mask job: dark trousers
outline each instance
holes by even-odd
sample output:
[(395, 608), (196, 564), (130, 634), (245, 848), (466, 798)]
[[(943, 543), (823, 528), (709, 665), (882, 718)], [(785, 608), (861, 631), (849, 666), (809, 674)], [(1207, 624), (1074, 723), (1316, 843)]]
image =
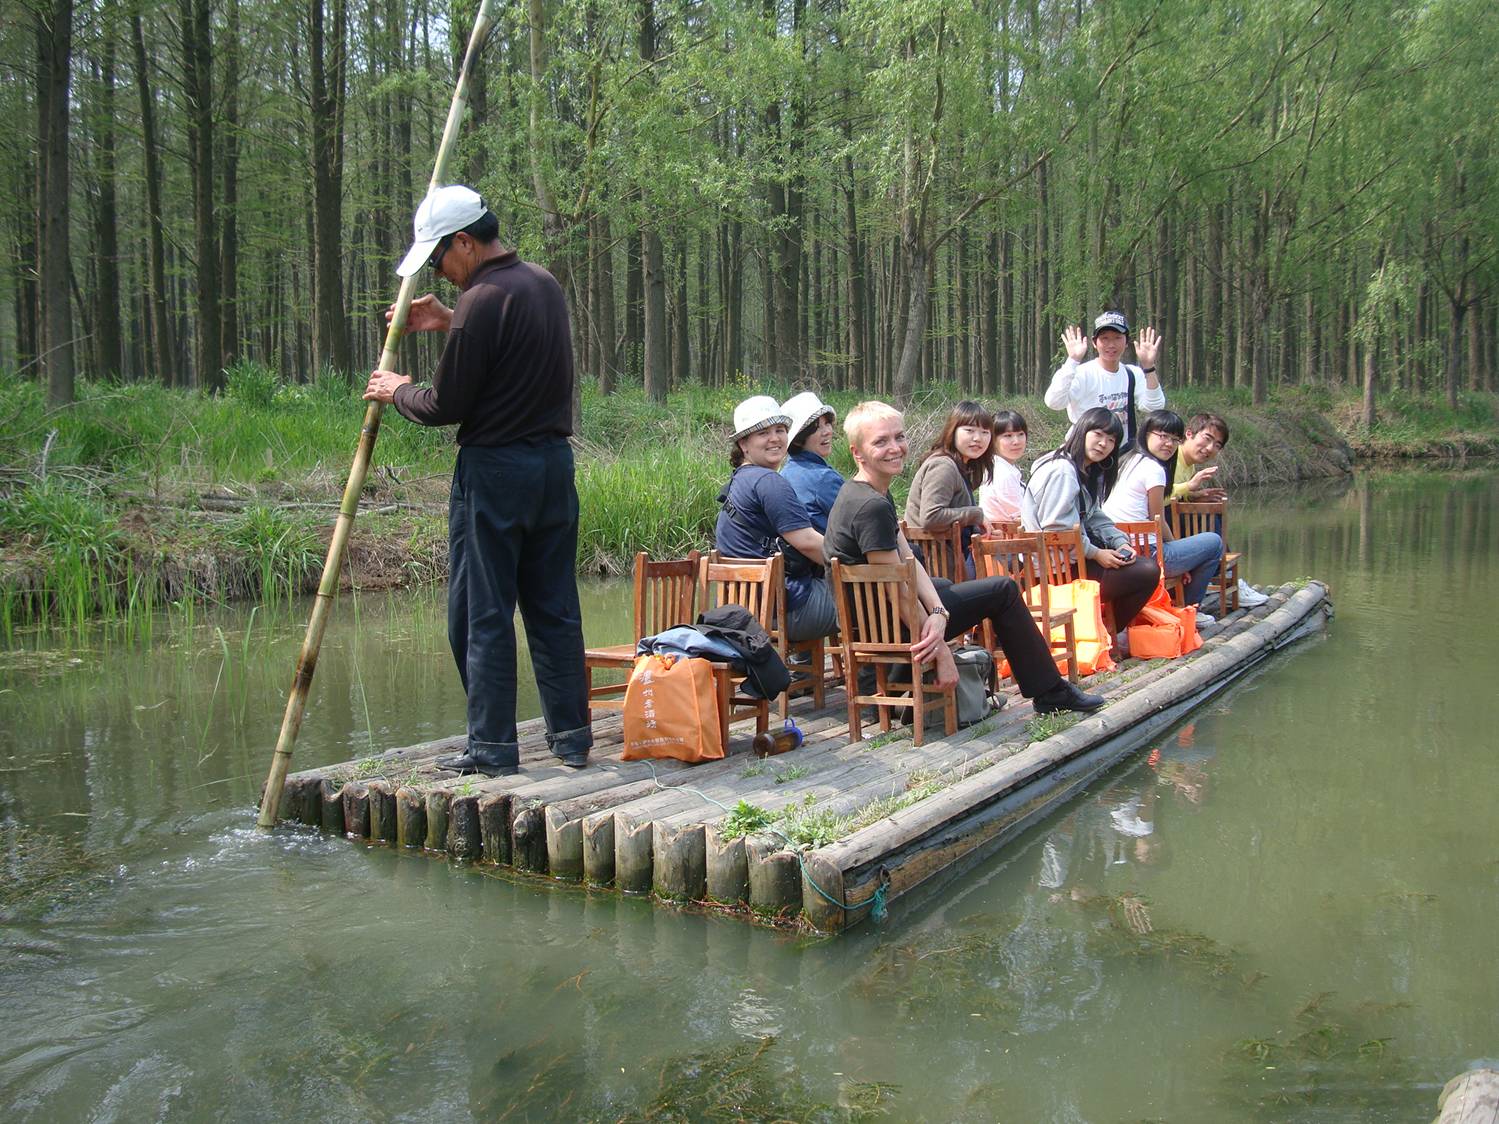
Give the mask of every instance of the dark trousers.
[(1100, 599), (1112, 607), (1115, 628), (1120, 631), (1128, 627), (1152, 595), (1160, 579), (1159, 565), (1152, 559), (1138, 556), (1132, 563), (1117, 569), (1109, 569), (1091, 560), (1086, 563), (1087, 577), (1100, 583)]
[(1061, 680), (1048, 645), (1024, 601), (1015, 582), (1006, 576), (965, 582), (955, 585), (943, 579), (932, 579), (939, 598), (950, 614), (946, 635), (950, 639), (988, 619), (999, 645), (1008, 659), (1015, 679), (1023, 695), (1030, 698), (1049, 690)]
[(564, 439), (542, 443), (459, 448), (450, 497), (449, 639), (467, 697), (469, 754), (492, 765), (517, 765), (515, 611), (520, 607), (552, 753), (562, 757), (585, 753), (592, 746), (580, 608), (575, 575), (578, 510), (571, 445)]

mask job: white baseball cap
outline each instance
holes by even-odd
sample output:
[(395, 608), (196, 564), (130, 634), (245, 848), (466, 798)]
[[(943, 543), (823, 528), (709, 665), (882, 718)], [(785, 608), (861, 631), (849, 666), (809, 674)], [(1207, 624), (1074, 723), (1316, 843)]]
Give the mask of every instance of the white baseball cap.
[(776, 425), (789, 425), (790, 419), (773, 397), (766, 395), (758, 395), (740, 402), (734, 410), (733, 422), (735, 429), (732, 440), (735, 441)]
[(411, 276), (424, 266), (441, 238), (470, 226), (488, 211), (480, 195), (471, 188), (463, 185), (449, 185), (432, 190), (418, 207), (414, 219), (414, 243), (396, 270), (401, 277)]
[(826, 414), (830, 416), (836, 421), (836, 412), (834, 408), (822, 402), (816, 393), (811, 391), (804, 391), (787, 400), (781, 407), (781, 411), (791, 419), (787, 429), (793, 441), (809, 424)]

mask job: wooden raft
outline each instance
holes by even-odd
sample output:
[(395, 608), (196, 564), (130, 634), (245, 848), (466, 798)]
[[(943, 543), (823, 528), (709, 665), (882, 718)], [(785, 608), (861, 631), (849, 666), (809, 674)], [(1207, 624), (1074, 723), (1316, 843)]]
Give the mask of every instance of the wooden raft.
[[(674, 761), (622, 762), (620, 715), (597, 718), (592, 763), (582, 772), (563, 768), (549, 756), (540, 720), (521, 725), (521, 773), (506, 778), (457, 777), (434, 770), (432, 758), (462, 749), (462, 736), (393, 750), (378, 756), (291, 774), (285, 784), (282, 817), (367, 842), (421, 850), (671, 902), (708, 903), (754, 917), (803, 920), (822, 932), (837, 932), (865, 920), (879, 896), (890, 902), (1018, 833), (1128, 753), (1159, 738), (1163, 731), (1274, 652), (1321, 628), (1331, 609), (1326, 585), (1282, 586), (1259, 608), (1237, 612), (1202, 629), (1203, 648), (1176, 661), (1126, 661), (1118, 671), (1084, 680), (1084, 686), (1109, 698), (1103, 710), (1039, 741), (1031, 705), (1011, 689), (1005, 709), (976, 726), (915, 748), (908, 727), (849, 744), (843, 691), (830, 688), (822, 710), (800, 700), (792, 710), (807, 739), (796, 751), (761, 761), (749, 753), (753, 722), (733, 726), (726, 758), (690, 767)], [(727, 839), (721, 829), (728, 809), (742, 800), (772, 813), (797, 805), (844, 816), (917, 787), (936, 785), (938, 791), (825, 847), (793, 848), (771, 831)]]

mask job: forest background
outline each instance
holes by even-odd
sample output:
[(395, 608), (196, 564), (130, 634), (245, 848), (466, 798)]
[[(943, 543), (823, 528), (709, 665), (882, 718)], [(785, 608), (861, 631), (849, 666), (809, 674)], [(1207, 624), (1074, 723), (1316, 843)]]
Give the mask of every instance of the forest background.
[[(1499, 26), (1482, 0), (1249, 0), (1233, 4), (1186, 0), (842, 0), (532, 0), (504, 3), (481, 65), (457, 170), (487, 195), (510, 242), (554, 271), (572, 297), (580, 365), (603, 389), (634, 381), (660, 402), (671, 385), (763, 377), (908, 397), (926, 379), (993, 396), (1039, 391), (1057, 362), (1060, 327), (1116, 306), (1167, 336), (1171, 383), (1250, 387), (1258, 402), (1274, 384), (1359, 383), (1368, 356), (1383, 386), (1419, 390), (1492, 389), (1499, 192), (1495, 192)], [(11, 125), (0, 148), (0, 367), (44, 373), (53, 403), (69, 400), (78, 374), (218, 389), (235, 361), (251, 358), (301, 382), (326, 366), (352, 375), (372, 366), (415, 203), (422, 196), (473, 0), (5, 0), (0, 108)]]
[[(1166, 336), (1162, 375), (1173, 400), (1262, 405), (1280, 393), (1311, 393), (1297, 409), (1347, 409), (1371, 433), (1385, 404), (1438, 403), (1463, 424), (1492, 425), (1499, 270), (1498, 24), (1485, 0), (1109, 0), (515, 0), (503, 4), (481, 63), (455, 168), (498, 212), (504, 239), (552, 270), (569, 294), (586, 392), (581, 434), (617, 451), (623, 404), (685, 395), (684, 418), (721, 424), (739, 393), (813, 386), (838, 396), (1033, 398), (1061, 359), (1060, 329), (1114, 306)], [(424, 190), (475, 0), (0, 0), (0, 110), (13, 125), (0, 141), (0, 360), (0, 433), (12, 455), (98, 463), (99, 454), (60, 411), (93, 398), (96, 425), (109, 429), (107, 402), (133, 402), (136, 458), (157, 483), (173, 469), (151, 448), (187, 407), (138, 408), (149, 391), (281, 404), (280, 436), (262, 441), (266, 470), (285, 475), (306, 466), (282, 452), (309, 401), (353, 394), (376, 359), (414, 207)], [(421, 377), (441, 341), (417, 337), (403, 345), (402, 368)], [(349, 432), (337, 447), (351, 452), (359, 407), (342, 399)], [(0, 512), (12, 542), (36, 527)], [(235, 458), (197, 448), (219, 473)]]

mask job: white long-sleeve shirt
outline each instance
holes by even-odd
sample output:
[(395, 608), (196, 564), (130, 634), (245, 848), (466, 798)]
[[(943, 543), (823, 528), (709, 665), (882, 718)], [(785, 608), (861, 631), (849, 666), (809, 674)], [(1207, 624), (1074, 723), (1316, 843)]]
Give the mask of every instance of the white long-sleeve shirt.
[(993, 521), (1019, 521), (1024, 482), (1018, 468), (1000, 457), (995, 457), (992, 474), (980, 487), (978, 499), (986, 519)]
[[(1044, 396), (1044, 402), (1049, 408), (1066, 411), (1071, 422), (1075, 423), (1084, 411), (1094, 407), (1102, 407), (1115, 413), (1127, 430), (1128, 364), (1121, 363), (1118, 370), (1112, 373), (1105, 370), (1096, 358), (1079, 363), (1069, 357), (1057, 370)], [(1147, 378), (1141, 368), (1134, 366), (1134, 396), (1138, 425), (1147, 413), (1165, 408), (1167, 402), (1163, 387), (1147, 387)]]

